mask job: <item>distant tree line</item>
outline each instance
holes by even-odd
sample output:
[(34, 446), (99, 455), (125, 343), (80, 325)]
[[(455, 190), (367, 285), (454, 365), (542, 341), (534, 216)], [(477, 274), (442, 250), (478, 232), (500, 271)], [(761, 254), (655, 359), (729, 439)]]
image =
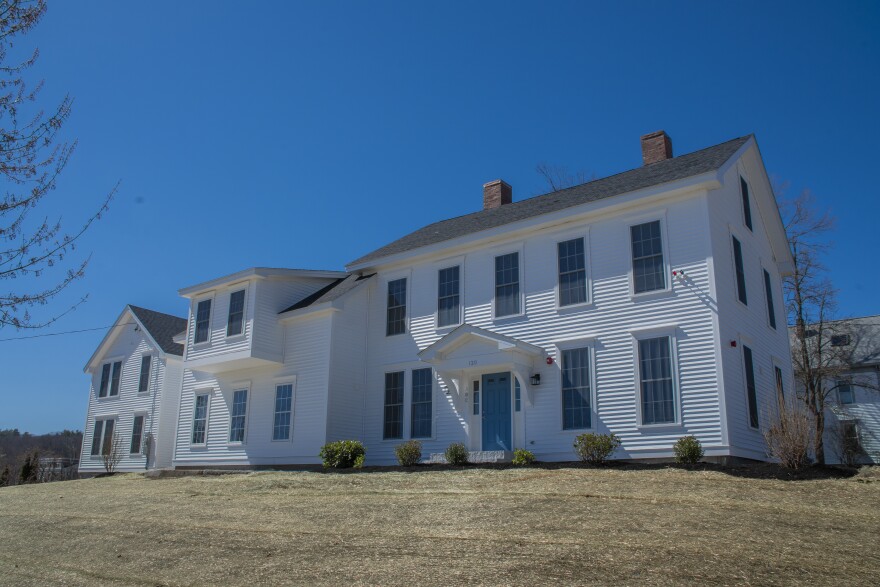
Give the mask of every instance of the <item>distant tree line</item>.
[(27, 432), (22, 433), (17, 429), (0, 429), (0, 487), (11, 485), (42, 482), (76, 478), (78, 461), (82, 443), (82, 432), (70, 430), (40, 435), (34, 435)]

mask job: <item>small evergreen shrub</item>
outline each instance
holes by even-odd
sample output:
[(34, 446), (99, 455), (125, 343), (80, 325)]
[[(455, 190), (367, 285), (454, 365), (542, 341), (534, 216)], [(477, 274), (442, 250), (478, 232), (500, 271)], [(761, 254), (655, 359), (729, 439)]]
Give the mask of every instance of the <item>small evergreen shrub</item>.
[(349, 468), (354, 467), (359, 468), (363, 466), (366, 450), (361, 442), (352, 440), (343, 440), (328, 443), (323, 446), (319, 454), (325, 468)]
[(530, 451), (526, 449), (515, 449), (512, 461), (512, 464), (516, 466), (526, 466), (532, 464), (536, 461), (534, 454)]
[(574, 451), (582, 461), (592, 464), (601, 464), (605, 463), (607, 459), (621, 443), (620, 438), (613, 434), (602, 434), (587, 433), (577, 436), (574, 442)]
[(469, 460), (469, 452), (463, 443), (451, 443), (445, 452), (445, 457), (448, 464), (455, 466), (460, 466), (468, 464)]
[(414, 466), (420, 462), (422, 454), (422, 446), (420, 442), (416, 440), (411, 440), (398, 445), (395, 449), (396, 456), (398, 461), (401, 466)]
[(689, 435), (680, 438), (675, 444), (673, 449), (677, 463), (684, 464), (695, 464), (699, 462), (704, 455), (704, 451), (700, 442), (695, 436)]

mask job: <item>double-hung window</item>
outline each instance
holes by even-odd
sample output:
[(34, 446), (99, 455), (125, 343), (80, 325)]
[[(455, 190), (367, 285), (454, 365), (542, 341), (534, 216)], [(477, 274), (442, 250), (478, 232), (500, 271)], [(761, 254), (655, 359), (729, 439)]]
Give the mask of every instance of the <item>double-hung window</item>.
[(838, 397), (840, 405), (847, 405), (855, 403), (855, 394), (851, 382), (844, 380), (837, 381)]
[(144, 415), (135, 415), (133, 421), (132, 433), (130, 445), (130, 454), (140, 454), (142, 450), (142, 446), (144, 427)]
[(630, 227), (633, 270), (633, 285), (635, 294), (666, 289), (666, 275), (661, 232), (661, 222), (657, 220)]
[(91, 455), (96, 456), (107, 455), (111, 452), (113, 441), (116, 419), (108, 418), (110, 419), (99, 419), (95, 421), (91, 450)]
[(149, 392), (149, 383), (152, 359), (152, 355), (146, 355), (142, 357), (138, 389), (138, 393)]
[(235, 336), (242, 334), (244, 322), (244, 310), (245, 290), (240, 290), (230, 294), (229, 308), (227, 324), (227, 337)]
[(432, 434), (432, 411), (433, 379), (432, 368), (412, 370), (411, 420), (411, 438), (430, 438)]
[(675, 398), (675, 390), (672, 361), (672, 339), (668, 336), (663, 336), (638, 340), (640, 387), (641, 417), (643, 425), (675, 423), (676, 419)]
[(741, 193), (742, 203), (744, 222), (749, 230), (753, 230), (752, 218), (749, 195), (749, 188), (747, 183), (744, 178), (741, 177)]
[(562, 351), (562, 388), (563, 426), (564, 430), (591, 428), (591, 393), (590, 370), (590, 348), (566, 349)]
[(120, 387), (120, 383), (122, 368), (122, 361), (117, 361), (113, 363), (113, 367), (110, 385), (109, 396), (113, 397), (119, 395)]
[(780, 405), (784, 405), (785, 399), (784, 384), (782, 370), (778, 366), (774, 366), (774, 371), (777, 394), (777, 398)]
[(732, 242), (735, 266), (735, 273), (737, 290), (737, 294), (739, 301), (746, 305), (748, 304), (747, 295), (745, 276), (742, 247), (741, 243), (737, 238), (732, 236)]
[(208, 406), (209, 398), (208, 394), (200, 394), (195, 396), (191, 442), (194, 445), (202, 445), (206, 444), (207, 421), (208, 413)]
[(234, 443), (239, 443), (244, 442), (246, 425), (248, 389), (234, 390), (230, 426), (229, 442)]
[(404, 371), (385, 373), (384, 421), (383, 432), (383, 439), (399, 439), (403, 437), (403, 415), (404, 393)]
[(273, 440), (289, 440), (291, 431), (293, 396), (293, 386), (291, 383), (281, 384), (276, 386), (273, 430)]
[(387, 289), (387, 307), (386, 336), (401, 334), (405, 332), (406, 326), (406, 312), (407, 278), (403, 278), (388, 282)]
[(587, 299), (587, 284), (585, 250), (585, 238), (577, 238), (558, 243), (557, 247), (558, 257), (558, 272), (559, 306), (566, 306), (585, 303)]
[(460, 266), (456, 266), (438, 270), (438, 314), (437, 323), (438, 327), (450, 326), (459, 324), (460, 320)]
[(753, 351), (747, 346), (743, 344), (743, 350), (745, 366), (746, 386), (749, 421), (749, 425), (753, 428), (757, 429), (759, 425), (758, 405), (754, 370)]
[(521, 314), (520, 276), (519, 263), (519, 252), (515, 252), (495, 257), (495, 316), (500, 317)]
[(196, 312), (196, 317), (194, 343), (200, 343), (208, 341), (210, 332), (211, 298), (198, 302)]
[(768, 315), (768, 319), (770, 326), (774, 329), (776, 329), (776, 319), (772, 287), (771, 278), (769, 272), (765, 270), (763, 270), (764, 281)]
[(111, 363), (107, 363), (102, 366), (101, 378), (99, 388), (98, 397), (102, 398), (107, 397), (109, 389), (110, 377), (112, 367)]

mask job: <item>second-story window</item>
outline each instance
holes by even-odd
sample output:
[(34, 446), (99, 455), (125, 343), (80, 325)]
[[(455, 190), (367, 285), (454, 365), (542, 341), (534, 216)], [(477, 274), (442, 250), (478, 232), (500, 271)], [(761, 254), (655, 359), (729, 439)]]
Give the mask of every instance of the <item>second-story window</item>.
[(776, 319), (771, 279), (768, 271), (763, 270), (768, 316), (769, 325), (776, 330)]
[(388, 282), (386, 333), (387, 336), (401, 334), (405, 332), (406, 320), (406, 292), (407, 282), (406, 277)]
[(142, 358), (139, 382), (138, 393), (143, 393), (149, 391), (149, 382), (152, 358), (152, 355), (144, 355)]
[(229, 309), (227, 325), (227, 336), (233, 336), (241, 334), (243, 330), (244, 304), (245, 290), (241, 290), (232, 293), (230, 296)]
[(460, 321), (460, 267), (456, 266), (438, 270), (438, 316), (437, 321), (438, 327), (443, 327), (453, 325), (457, 325)]
[(102, 398), (107, 396), (109, 388), (110, 375), (111, 371), (111, 363), (107, 363), (102, 366), (102, 370), (100, 383), (98, 397)]
[(559, 305), (564, 306), (585, 303), (587, 299), (587, 287), (584, 238), (578, 238), (558, 243), (558, 259)]
[(499, 317), (522, 314), (521, 304), (519, 267), (519, 252), (515, 252), (495, 257), (495, 316)]
[(748, 305), (743, 256), (741, 242), (735, 237), (731, 237), (732, 239), (735, 266), (737, 293), (738, 299), (744, 304)]
[(205, 342), (209, 339), (210, 327), (211, 299), (200, 301), (197, 305), (194, 342), (197, 343)]
[(666, 280), (661, 233), (661, 224), (658, 220), (631, 227), (631, 239), (633, 270), (633, 285), (635, 294), (666, 289)]
[(749, 230), (753, 230), (752, 218), (750, 205), (749, 192), (749, 188), (747, 183), (744, 178), (741, 177), (741, 192), (743, 212), (744, 222), (749, 229)]
[(855, 396), (852, 384), (848, 381), (842, 380), (837, 382), (839, 404), (844, 405), (853, 404), (855, 401)]

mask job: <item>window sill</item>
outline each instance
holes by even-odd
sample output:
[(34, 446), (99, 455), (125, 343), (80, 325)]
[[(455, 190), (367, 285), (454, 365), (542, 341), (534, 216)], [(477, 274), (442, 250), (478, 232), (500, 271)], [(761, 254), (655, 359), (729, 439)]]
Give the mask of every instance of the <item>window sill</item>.
[(524, 312), (519, 314), (508, 315), (500, 317), (493, 316), (493, 324), (501, 324), (514, 323), (526, 320), (527, 316)]
[(208, 347), (212, 344), (210, 338), (209, 340), (201, 342), (196, 343), (194, 342), (192, 346), (193, 349)]
[(671, 287), (662, 289), (630, 294), (631, 301), (635, 303), (643, 301), (650, 301), (670, 297), (675, 294), (673, 290)]
[(573, 304), (562, 306), (557, 304), (556, 309), (557, 313), (562, 314), (579, 313), (577, 312), (587, 311), (595, 309), (595, 304), (591, 301), (581, 303), (577, 304)]
[(670, 430), (679, 430), (683, 429), (683, 424), (680, 422), (670, 422), (668, 423), (646, 424), (638, 424), (637, 427), (638, 430), (644, 430), (649, 432), (654, 431), (661, 431), (665, 429)]
[(449, 325), (439, 326), (435, 326), (435, 332), (439, 334), (448, 334), (448, 333), (462, 325), (460, 321), (459, 323)]
[(242, 333), (233, 335), (228, 335), (223, 339), (227, 342), (236, 342), (240, 340), (242, 340), (246, 338), (245, 333)]

